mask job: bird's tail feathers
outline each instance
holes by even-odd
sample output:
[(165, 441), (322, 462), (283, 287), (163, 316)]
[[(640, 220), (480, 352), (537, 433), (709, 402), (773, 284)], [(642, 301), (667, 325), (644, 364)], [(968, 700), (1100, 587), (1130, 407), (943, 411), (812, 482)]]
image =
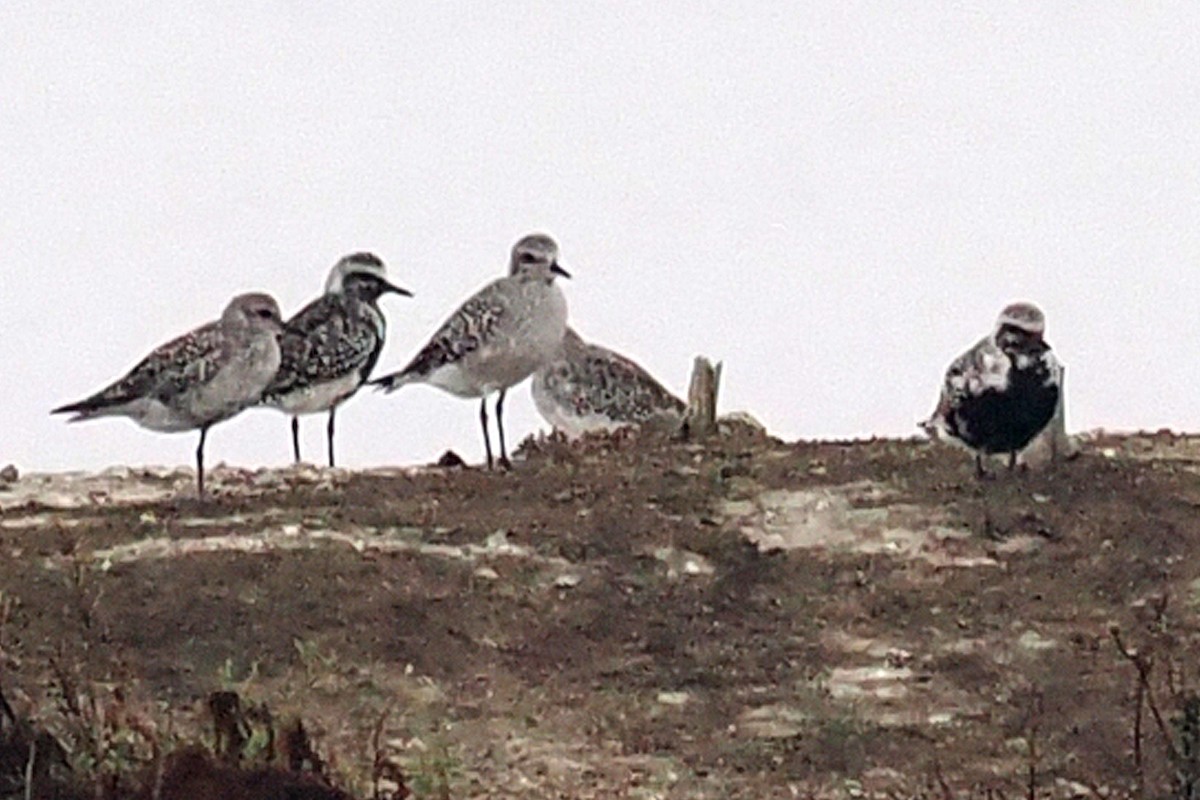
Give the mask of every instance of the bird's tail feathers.
[(50, 414), (73, 414), (66, 421), (70, 423), (83, 421), (101, 415), (105, 409), (89, 401), (85, 400), (60, 406), (51, 410)]
[(390, 393), (414, 381), (416, 377), (412, 374), (401, 371), (392, 373), (379, 378), (372, 379), (369, 383), (377, 389)]
[(918, 427), (931, 439), (936, 441), (945, 439), (948, 432), (945, 418), (940, 407), (927, 419), (918, 422)]

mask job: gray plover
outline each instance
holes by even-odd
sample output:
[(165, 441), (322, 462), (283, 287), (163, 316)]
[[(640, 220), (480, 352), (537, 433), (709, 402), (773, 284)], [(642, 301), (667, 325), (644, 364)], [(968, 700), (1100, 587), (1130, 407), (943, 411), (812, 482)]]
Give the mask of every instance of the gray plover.
[(1028, 445), (1051, 421), (1057, 409), (1062, 382), (1063, 368), (1044, 339), (1045, 318), (1041, 310), (1030, 303), (1021, 302), (1009, 305), (1003, 309), (992, 332), (952, 362), (946, 373), (938, 404), (931, 418), (922, 426), (934, 436), (948, 436), (975, 452), (977, 474), (984, 475), (984, 455), (1008, 453), (1010, 470), (1015, 467), (1017, 453)]
[(332, 468), (335, 464), (334, 446), (335, 416), (338, 406), (358, 391), (376, 364), (384, 345), (387, 324), (377, 304), (381, 295), (389, 292), (411, 297), (411, 292), (388, 282), (384, 263), (372, 253), (355, 253), (342, 258), (331, 270), (322, 296), (308, 304), (287, 322), (287, 330), (281, 340), (282, 362), (279, 371), (263, 396), (263, 403), (290, 414), (294, 461), (300, 462), (299, 416), (328, 411), (327, 434), (328, 462)]
[(219, 320), (210, 322), (155, 349), (121, 379), (84, 400), (55, 408), (52, 413), (73, 413), (70, 423), (106, 416), (125, 416), (142, 427), (159, 432), (201, 431), (196, 456), (198, 494), (204, 496), (204, 448), (208, 430), (217, 423), (230, 418), (257, 402), (277, 371), (281, 361), (280, 339), (283, 329), (279, 308), (273, 297), (260, 293), (240, 294), (228, 304)]
[(679, 428), (686, 410), (685, 403), (667, 390), (637, 363), (605, 347), (584, 341), (573, 329), (567, 328), (561, 354), (534, 374), (531, 391), (536, 407), (548, 423), (571, 439), (593, 431), (609, 431), (628, 425), (663, 431)]
[(500, 447), (500, 465), (509, 468), (502, 417), (506, 392), (556, 355), (566, 328), (567, 302), (554, 278), (571, 276), (557, 263), (558, 247), (551, 237), (535, 233), (523, 238), (512, 248), (509, 275), (491, 282), (462, 304), (404, 369), (371, 382), (391, 391), (410, 383), (424, 382), (463, 398), (481, 398), (480, 415), (489, 470), (494, 465), (488, 429), (487, 396), (499, 392), (495, 407)]

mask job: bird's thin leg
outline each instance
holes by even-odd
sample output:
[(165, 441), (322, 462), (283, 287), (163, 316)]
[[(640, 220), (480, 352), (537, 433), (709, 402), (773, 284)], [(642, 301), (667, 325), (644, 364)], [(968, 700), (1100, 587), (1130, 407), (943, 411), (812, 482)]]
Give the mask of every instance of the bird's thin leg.
[(331, 468), (335, 466), (334, 446), (335, 420), (336, 405), (330, 409), (327, 427), (327, 435), (328, 457), (329, 465)]
[(1012, 450), (1009, 454), (1008, 465), (1008, 471), (1010, 474), (1014, 472), (1016, 468), (1017, 464), (1017, 452)]
[(208, 430), (208, 426), (203, 426), (200, 430), (200, 438), (196, 453), (198, 492), (200, 498), (205, 497), (204, 464), (204, 448)]
[(983, 479), (989, 476), (985, 469), (983, 461), (983, 455), (981, 452), (977, 452), (975, 456), (975, 470), (977, 479)]
[(300, 444), (299, 437), (299, 418), (293, 415), (291, 422), (292, 441), (293, 447), (294, 462), (298, 464), (301, 460)]
[(500, 466), (505, 469), (511, 469), (512, 465), (507, 455), (504, 429), (502, 416), (503, 406), (506, 395), (506, 390), (502, 390), (499, 395), (496, 405), (496, 413), (497, 425), (499, 433), (500, 451), (501, 452), (499, 462)]
[(480, 416), (484, 439), (487, 464), (489, 470), (493, 469), (493, 456), (491, 448), (488, 427), (488, 419), (486, 403), (486, 395), (481, 399)]

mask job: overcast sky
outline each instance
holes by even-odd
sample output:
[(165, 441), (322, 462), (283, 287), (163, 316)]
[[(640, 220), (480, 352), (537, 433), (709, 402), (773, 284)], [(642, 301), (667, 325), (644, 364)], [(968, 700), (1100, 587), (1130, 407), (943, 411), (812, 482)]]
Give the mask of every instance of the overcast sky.
[[(1200, 410), (1200, 2), (833, 3), (250, 2), (246, 3), (12, 2), (0, 3), (0, 352), (2, 356), (0, 459), (28, 469), (92, 468), (117, 463), (190, 464), (196, 435), (157, 435), (116, 419), (69, 426), (48, 409), (99, 390), (162, 342), (216, 316), (234, 293), (269, 290), (289, 315), (321, 291), (329, 267), (347, 251), (374, 250), (416, 298), (384, 298), (391, 329), (381, 369), (401, 367), (461, 300), (505, 270), (509, 248), (522, 234), (542, 229), (559, 240), (572, 322), (585, 335), (631, 355), (681, 394), (696, 353), (725, 361), (722, 410), (747, 409), (785, 438), (909, 435), (932, 408), (946, 364), (988, 330), (1005, 302), (1030, 298), (1046, 310), (1049, 340), (1067, 366), (1071, 428), (1198, 428)], [(388, 396), (364, 391), (339, 414), (339, 452), (347, 466), (420, 462), (453, 448), (472, 461), (482, 456), (476, 404), (421, 386)], [(213, 429), (207, 451), (212, 464), (279, 465), (291, 459), (287, 417), (259, 408)], [(507, 403), (510, 442), (544, 426), (523, 385)], [(305, 418), (305, 454), (323, 459), (323, 417)]]

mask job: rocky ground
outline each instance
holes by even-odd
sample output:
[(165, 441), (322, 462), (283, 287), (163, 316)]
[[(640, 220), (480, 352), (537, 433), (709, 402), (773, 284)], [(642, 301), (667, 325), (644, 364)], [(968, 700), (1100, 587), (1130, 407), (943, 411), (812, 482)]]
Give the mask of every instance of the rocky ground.
[[(97, 474), (28, 475), (0, 483), (0, 795), (66, 796), (85, 779), (106, 784), (109, 796), (247, 797), (353, 797), (566, 798), (1018, 797), (1163, 796), (1200, 777), (1200, 701), (1196, 699), (1200, 588), (1200, 439), (1168, 434), (1088, 437), (1075, 460), (979, 482), (965, 453), (916, 440), (785, 444), (742, 427), (703, 446), (623, 435), (576, 444), (529, 441), (511, 474), (458, 469), (215, 471), (215, 499), (195, 501), (190, 471), (128, 469)], [(287, 795), (262, 786), (295, 770), (306, 774)]]

